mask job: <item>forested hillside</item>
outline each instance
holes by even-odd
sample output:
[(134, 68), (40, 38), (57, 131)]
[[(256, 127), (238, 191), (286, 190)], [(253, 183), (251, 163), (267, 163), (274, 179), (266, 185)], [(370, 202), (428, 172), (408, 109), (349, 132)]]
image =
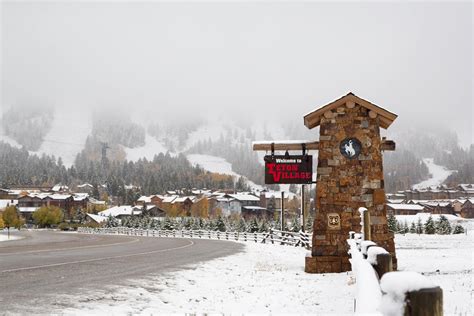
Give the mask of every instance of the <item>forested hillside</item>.
[(215, 141), (209, 140), (211, 139), (199, 141), (187, 151), (190, 153), (203, 154), (221, 157), (227, 160), (232, 166), (232, 170), (237, 173), (246, 177), (255, 183), (259, 184), (263, 184), (264, 180), (264, 169), (262, 165), (258, 160), (258, 156), (252, 149), (252, 139), (255, 139), (255, 134), (249, 128), (244, 132), (240, 132), (236, 129), (230, 128), (226, 130), (225, 135), (221, 134), (219, 139)]
[(405, 190), (410, 188), (414, 184), (421, 182), (429, 177), (429, 172), (425, 163), (412, 152), (406, 149), (398, 149), (393, 152), (384, 152), (384, 168), (385, 188), (386, 192), (395, 192), (399, 190)]
[(54, 157), (30, 155), (25, 149), (18, 149), (0, 141), (0, 187), (6, 187), (17, 185), (53, 185), (57, 183), (61, 183), (72, 186), (81, 183), (87, 182), (96, 186), (100, 184), (107, 184), (109, 194), (119, 196), (125, 185), (132, 184), (141, 188), (141, 193), (146, 194), (162, 193), (167, 190), (187, 188), (233, 189), (233, 179), (229, 176), (213, 174), (196, 167), (191, 166), (183, 154), (176, 157), (162, 154), (157, 155), (153, 161), (141, 160), (137, 162), (123, 161), (109, 161), (105, 162), (90, 160), (83, 154), (78, 155), (75, 166), (68, 168), (63, 167), (61, 160)]
[(4, 134), (10, 137), (29, 150), (34, 151), (38, 150), (45, 136), (51, 127), (54, 116), (53, 108), (49, 107), (18, 106), (14, 107), (11, 107), (1, 115), (0, 126)]

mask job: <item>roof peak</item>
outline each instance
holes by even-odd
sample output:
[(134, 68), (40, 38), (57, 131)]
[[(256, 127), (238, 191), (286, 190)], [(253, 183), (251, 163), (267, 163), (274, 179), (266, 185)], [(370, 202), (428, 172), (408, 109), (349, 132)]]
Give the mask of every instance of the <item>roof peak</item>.
[(385, 129), (389, 127), (393, 121), (397, 118), (397, 115), (383, 108), (355, 95), (354, 93), (350, 91), (345, 95), (309, 113), (304, 116), (304, 125), (311, 129), (321, 124), (321, 118), (325, 113), (334, 109), (341, 106), (346, 105), (349, 107), (354, 106), (355, 103), (374, 112), (375, 114), (380, 116), (380, 126)]

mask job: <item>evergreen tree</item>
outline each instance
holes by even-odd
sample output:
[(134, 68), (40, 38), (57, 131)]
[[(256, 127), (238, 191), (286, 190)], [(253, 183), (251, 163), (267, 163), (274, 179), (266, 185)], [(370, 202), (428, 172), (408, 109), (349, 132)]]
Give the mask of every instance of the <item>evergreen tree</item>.
[(298, 217), (293, 217), (291, 228), (291, 231), (294, 232), (299, 232), (301, 228), (301, 225), (300, 225)]
[(308, 214), (308, 216), (306, 220), (305, 231), (308, 233), (312, 232), (313, 228), (313, 222), (314, 220), (312, 216), (310, 215), (312, 214)]
[(435, 224), (431, 215), (430, 215), (427, 221), (425, 222), (424, 227), (424, 232), (427, 234), (435, 234), (436, 230)]
[(217, 230), (221, 232), (225, 232), (226, 230), (226, 226), (224, 221), (222, 217), (223, 216), (218, 216), (218, 217), (216, 221), (216, 230)]
[(111, 215), (109, 215), (105, 224), (106, 227), (108, 228), (117, 227), (119, 226), (119, 222), (116, 218)]
[(403, 226), (403, 234), (405, 234), (409, 232), (409, 227), (406, 220), (405, 219)]
[(414, 222), (412, 222), (410, 226), (410, 228), (409, 232), (412, 233), (416, 233), (416, 227)]
[(418, 234), (422, 234), (423, 232), (423, 227), (422, 223), (421, 218), (418, 218), (416, 226), (416, 233)]
[(447, 218), (443, 215), (441, 215), (435, 225), (437, 235), (438, 234), (443, 234), (441, 235), (447, 234), (451, 234), (452, 229), (450, 224)]
[(269, 230), (268, 224), (266, 219), (264, 218), (260, 221), (259, 232), (263, 233), (264, 232), (268, 232)]
[(162, 229), (165, 230), (174, 230), (174, 226), (172, 221), (171, 218), (167, 217), (166, 217), (162, 224), (163, 224)]
[(461, 224), (456, 224), (453, 230), (453, 234), (463, 234), (465, 231), (463, 227), (464, 226), (459, 225)]
[(393, 213), (390, 213), (387, 220), (388, 226), (389, 231), (394, 232), (394, 233), (399, 231), (398, 227), (398, 223), (396, 218)]
[(247, 230), (247, 225), (244, 218), (240, 218), (239, 221), (237, 228), (237, 231), (240, 232), (246, 232)]
[(251, 221), (249, 225), (248, 226), (247, 231), (251, 233), (258, 232), (259, 228), (258, 223), (255, 217), (251, 220)]

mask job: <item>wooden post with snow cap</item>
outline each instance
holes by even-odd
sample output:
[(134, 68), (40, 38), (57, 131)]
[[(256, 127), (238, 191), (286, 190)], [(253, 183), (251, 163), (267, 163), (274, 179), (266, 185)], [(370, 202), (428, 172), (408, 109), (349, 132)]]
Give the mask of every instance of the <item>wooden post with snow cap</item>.
[(406, 303), (404, 311), (404, 316), (443, 316), (443, 296), (442, 289), (438, 286), (436, 287), (428, 288), (424, 288), (419, 290), (407, 292), (405, 300)]
[(382, 278), (380, 284), (381, 289), (384, 294), (380, 306), (382, 314), (390, 314), (396, 310), (405, 316), (443, 316), (443, 296), (442, 289), (434, 284), (429, 278), (416, 272), (388, 272)]
[(358, 209), (361, 214), (362, 219), (363, 233), (363, 239), (366, 240), (371, 240), (371, 231), (370, 214), (367, 208), (361, 207)]

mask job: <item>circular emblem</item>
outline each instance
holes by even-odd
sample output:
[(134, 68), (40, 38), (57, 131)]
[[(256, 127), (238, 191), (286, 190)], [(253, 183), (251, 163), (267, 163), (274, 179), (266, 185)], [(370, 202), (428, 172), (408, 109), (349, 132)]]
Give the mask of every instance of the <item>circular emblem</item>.
[(354, 159), (358, 157), (361, 151), (362, 146), (359, 140), (355, 138), (345, 138), (340, 144), (340, 151), (343, 156), (349, 159)]

